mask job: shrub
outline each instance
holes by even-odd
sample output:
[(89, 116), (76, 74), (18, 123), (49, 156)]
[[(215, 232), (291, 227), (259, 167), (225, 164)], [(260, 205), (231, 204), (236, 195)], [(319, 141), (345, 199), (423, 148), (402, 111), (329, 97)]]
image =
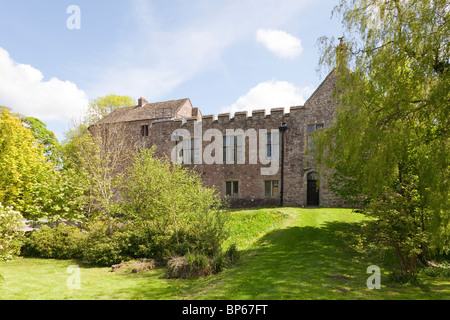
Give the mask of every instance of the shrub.
[(219, 252), (214, 258), (212, 261), (211, 265), (213, 272), (214, 273), (218, 273), (228, 266), (228, 262), (226, 256), (223, 252)]
[(8, 260), (20, 252), (20, 248), (22, 244), (21, 237), (24, 233), (20, 230), (21, 226), (21, 221), (22, 217), (20, 213), (11, 209), (10, 207), (3, 207), (0, 202), (0, 261), (4, 260)]
[(75, 226), (71, 226), (61, 223), (53, 227), (46, 225), (42, 226), (40, 229), (30, 232), (27, 236), (21, 252), (22, 256), (28, 256), (45, 258), (66, 259), (80, 258), (82, 250), (82, 243), (84, 235), (84, 232)]
[(99, 222), (90, 223), (87, 227), (87, 235), (84, 241), (82, 252), (82, 261), (89, 264), (104, 266), (108, 266), (129, 260), (143, 258), (161, 260), (170, 250), (172, 240), (169, 235), (159, 234), (146, 223), (133, 223), (127, 222), (114, 225), (111, 235), (109, 227), (105, 222)]
[(123, 253), (121, 249), (126, 241), (126, 236), (124, 236), (118, 231), (114, 230), (113, 234), (110, 236), (110, 230), (107, 223), (100, 221), (95, 221), (86, 226), (87, 234), (83, 241), (82, 246), (81, 260), (85, 263), (100, 266), (110, 266), (127, 259), (127, 258)]
[(193, 254), (189, 253), (186, 255), (181, 257), (177, 256), (170, 258), (167, 264), (168, 268), (166, 276), (168, 278), (184, 278), (193, 277), (206, 276), (212, 273), (213, 269), (211, 265), (211, 259), (205, 255), (201, 254)]
[(135, 154), (132, 165), (127, 172), (127, 177), (124, 181), (122, 192), (123, 202), (123, 212), (128, 219), (139, 222), (144, 221), (150, 224), (158, 239), (155, 244), (156, 253), (164, 258), (176, 255), (180, 256), (185, 255), (189, 252), (196, 252), (212, 257), (219, 252), (222, 243), (226, 237), (225, 226), (227, 215), (221, 208), (222, 204), (218, 193), (213, 189), (204, 186), (200, 175), (194, 171), (173, 163), (168, 159), (159, 159), (153, 156), (154, 149), (143, 149)]
[(232, 243), (226, 251), (225, 254), (225, 259), (230, 262), (233, 262), (237, 261), (240, 257), (240, 252), (239, 252), (235, 243)]
[(215, 256), (211, 257), (201, 253), (192, 253), (188, 252), (185, 256), (174, 256), (169, 259), (167, 263), (167, 269), (166, 278), (172, 278), (203, 277), (220, 272), (234, 263), (239, 259), (240, 255), (234, 244), (224, 252), (220, 251)]
[(189, 275), (189, 271), (187, 257), (185, 256), (173, 256), (168, 260), (166, 277), (169, 278), (187, 278)]

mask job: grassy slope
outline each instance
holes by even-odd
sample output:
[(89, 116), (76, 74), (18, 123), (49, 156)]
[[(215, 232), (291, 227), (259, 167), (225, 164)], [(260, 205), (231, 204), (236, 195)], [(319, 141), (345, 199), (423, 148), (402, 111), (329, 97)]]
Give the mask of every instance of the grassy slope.
[(314, 209), (282, 208), (282, 212), (289, 216), (283, 220), (279, 219), (280, 209), (264, 209), (233, 212), (232, 236), (228, 244), (235, 241), (244, 252), (239, 264), (217, 275), (199, 279), (173, 280), (164, 279), (164, 269), (158, 269), (143, 273), (125, 275), (110, 272), (110, 268), (97, 268), (81, 267), (81, 290), (67, 290), (66, 280), (71, 275), (66, 273), (67, 267), (78, 263), (74, 261), (64, 261), (20, 258), (13, 261), (0, 263), (0, 273), (6, 278), (0, 285), (0, 299), (252, 299), (446, 299), (450, 299), (450, 278), (421, 277), (421, 284), (417, 286), (396, 284), (387, 282), (383, 266), (379, 264), (383, 273), (381, 279), (381, 290), (368, 290), (365, 283), (369, 276), (366, 272), (366, 267), (377, 262), (367, 260), (348, 248), (340, 238), (336, 236), (336, 231), (351, 232), (351, 224), (361, 221), (364, 217), (345, 209)]

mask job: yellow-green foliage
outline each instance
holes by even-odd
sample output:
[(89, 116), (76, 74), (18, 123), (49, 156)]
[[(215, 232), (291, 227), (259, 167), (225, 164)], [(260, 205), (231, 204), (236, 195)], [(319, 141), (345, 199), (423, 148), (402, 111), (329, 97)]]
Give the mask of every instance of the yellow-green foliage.
[(417, 0), (401, 1), (341, 0), (335, 11), (341, 14), (345, 36), (338, 46), (325, 38), (320, 39), (325, 46), (322, 62), (335, 69), (337, 110), (335, 124), (320, 132), (315, 141), (315, 161), (321, 168), (321, 177), (329, 173), (328, 186), (349, 201), (356, 201), (364, 208), (366, 213), (378, 219), (374, 234), (382, 244), (393, 248), (405, 273), (409, 273), (419, 258), (422, 262), (433, 254), (449, 252), (450, 244), (449, 160), (450, 156), (449, 120), (450, 102), (450, 37), (450, 14), (447, 0)]
[(24, 127), (20, 120), (12, 115), (8, 110), (2, 109), (0, 113), (0, 202), (6, 205), (10, 205), (22, 212), (33, 203), (33, 188), (37, 183), (45, 178), (46, 173), (51, 169), (51, 165), (45, 158), (42, 145), (38, 143), (29, 129)]
[(22, 217), (19, 212), (12, 210), (10, 207), (4, 208), (0, 202), (0, 261), (5, 260), (9, 260), (20, 251), (21, 243), (21, 238), (23, 234), (21, 230), (21, 221)]

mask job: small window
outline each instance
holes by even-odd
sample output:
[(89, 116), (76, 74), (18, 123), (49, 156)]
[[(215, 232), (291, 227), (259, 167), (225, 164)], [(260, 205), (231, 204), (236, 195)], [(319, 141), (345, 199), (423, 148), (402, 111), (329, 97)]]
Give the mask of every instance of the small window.
[(239, 182), (237, 181), (226, 181), (226, 195), (229, 196), (238, 196), (239, 192)]
[(148, 127), (150, 126), (146, 125), (142, 125), (144, 126), (141, 126), (141, 134), (144, 138), (144, 136), (148, 136), (149, 134)]
[(183, 149), (182, 153), (183, 157), (183, 164), (198, 164), (200, 160), (200, 141), (199, 139), (195, 139), (191, 138), (193, 139), (187, 139), (183, 140)]
[(311, 135), (316, 131), (319, 131), (323, 129), (325, 125), (321, 124), (314, 124), (312, 125), (308, 125), (307, 128), (307, 145), (308, 149), (312, 151), (314, 150), (314, 146), (313, 144)]
[(279, 158), (279, 133), (277, 132), (273, 132), (271, 133), (267, 133), (266, 140), (266, 158), (269, 159), (274, 160), (278, 160)]
[(235, 136), (223, 136), (223, 163), (226, 164), (236, 164), (236, 163), (240, 164), (244, 163), (244, 153), (243, 138), (240, 134)]
[(265, 196), (278, 196), (279, 194), (279, 184), (278, 180), (273, 180), (275, 181), (265, 181)]

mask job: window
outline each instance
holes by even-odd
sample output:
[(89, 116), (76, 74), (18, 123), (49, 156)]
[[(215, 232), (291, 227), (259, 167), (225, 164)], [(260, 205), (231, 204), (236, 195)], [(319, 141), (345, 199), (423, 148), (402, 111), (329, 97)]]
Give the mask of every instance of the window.
[(200, 140), (198, 139), (185, 139), (182, 141), (183, 145), (182, 155), (183, 159), (183, 164), (190, 164), (199, 163), (200, 161)]
[(241, 164), (244, 163), (244, 155), (243, 136), (239, 135), (235, 136), (223, 136), (223, 164), (233, 164), (237, 163)]
[(319, 131), (323, 129), (323, 124), (313, 124), (307, 126), (307, 145), (308, 149), (312, 151), (314, 148), (312, 140), (313, 140), (311, 135), (316, 131)]
[(148, 136), (149, 134), (149, 126), (147, 125), (142, 125), (141, 128), (141, 134), (144, 138), (144, 136)]
[(271, 133), (267, 133), (266, 142), (266, 155), (267, 159), (274, 160), (278, 160), (279, 158), (279, 134), (278, 132), (275, 132)]
[(179, 140), (177, 141), (176, 142), (175, 150), (176, 154), (176, 164), (183, 164), (183, 149), (182, 140)]
[(226, 195), (229, 196), (238, 196), (239, 192), (239, 182), (237, 181), (226, 181)]
[(273, 180), (275, 181), (265, 181), (265, 196), (278, 196), (279, 194), (279, 184), (278, 180)]

